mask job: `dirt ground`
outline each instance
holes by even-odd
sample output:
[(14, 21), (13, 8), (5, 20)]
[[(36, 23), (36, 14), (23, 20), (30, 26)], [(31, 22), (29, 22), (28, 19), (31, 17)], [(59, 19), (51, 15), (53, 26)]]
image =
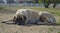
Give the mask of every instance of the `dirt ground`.
[(10, 25), (8, 24), (1, 23), (1, 21), (5, 20), (9, 20), (14, 18), (13, 17), (15, 13), (16, 12), (12, 13), (14, 12), (9, 12), (9, 14), (7, 10), (6, 12), (1, 12), (0, 14), (0, 33), (60, 33), (60, 25), (54, 26), (50, 25), (52, 26), (44, 25), (38, 25), (26, 26), (19, 25), (11, 24)]

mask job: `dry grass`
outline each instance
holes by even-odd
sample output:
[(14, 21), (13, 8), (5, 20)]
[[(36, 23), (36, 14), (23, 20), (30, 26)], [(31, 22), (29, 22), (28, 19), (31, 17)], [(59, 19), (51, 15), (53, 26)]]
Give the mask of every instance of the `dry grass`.
[[(60, 31), (60, 26), (53, 26), (41, 25), (37, 25), (27, 26), (15, 25), (11, 25), (0, 23), (0, 33), (59, 33)], [(7, 20), (12, 19), (16, 11), (16, 9), (20, 8), (24, 8), (22, 7), (10, 7), (8, 8), (8, 7), (4, 9), (5, 10), (0, 11), (0, 22), (4, 20)], [(48, 9), (44, 8), (32, 7), (28, 7), (31, 9), (37, 10), (41, 11), (39, 10), (43, 11), (47, 11), (55, 15), (59, 24), (60, 24), (60, 10), (59, 8), (57, 12), (57, 9), (50, 9), (52, 8)], [(25, 8), (27, 8), (26, 6)], [(59, 14), (56, 14), (57, 13)]]

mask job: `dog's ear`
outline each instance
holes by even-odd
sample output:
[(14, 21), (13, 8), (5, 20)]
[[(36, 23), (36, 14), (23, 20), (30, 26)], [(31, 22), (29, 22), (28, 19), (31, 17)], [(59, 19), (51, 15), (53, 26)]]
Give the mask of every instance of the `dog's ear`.
[(16, 16), (14, 16), (13, 19), (14, 22), (16, 20)]

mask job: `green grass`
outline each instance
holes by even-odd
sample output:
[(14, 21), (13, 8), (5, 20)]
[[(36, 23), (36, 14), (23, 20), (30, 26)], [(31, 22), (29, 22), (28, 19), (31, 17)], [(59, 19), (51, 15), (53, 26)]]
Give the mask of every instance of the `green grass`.
[(17, 9), (15, 10), (20, 9), (24, 9), (22, 8), (27, 9), (32, 9), (40, 11), (46, 11), (58, 16), (60, 16), (60, 9), (58, 8), (53, 9), (55, 8), (47, 8), (35, 7), (8, 7), (5, 9), (9, 9), (13, 8), (13, 10)]
[(49, 26), (48, 30), (53, 31), (53, 28), (50, 28)]
[(60, 32), (56, 32), (59, 33), (60, 33)]

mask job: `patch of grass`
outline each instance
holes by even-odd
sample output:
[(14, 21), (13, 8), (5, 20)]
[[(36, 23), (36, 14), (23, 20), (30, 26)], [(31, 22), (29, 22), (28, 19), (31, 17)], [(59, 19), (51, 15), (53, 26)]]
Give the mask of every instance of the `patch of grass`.
[(4, 8), (5, 7), (0, 7), (0, 10), (3, 10)]
[(1, 12), (8, 10), (8, 7), (6, 10), (6, 7), (1, 7), (0, 5), (0, 12), (3, 11)]
[(48, 30), (53, 31), (53, 28), (50, 28), (49, 26)]
[(19, 32), (14, 32), (17, 33)]
[(60, 25), (60, 21), (58, 22), (55, 23)]
[(47, 32), (50, 33), (50, 31)]
[(60, 33), (60, 32), (56, 32), (59, 33)]

